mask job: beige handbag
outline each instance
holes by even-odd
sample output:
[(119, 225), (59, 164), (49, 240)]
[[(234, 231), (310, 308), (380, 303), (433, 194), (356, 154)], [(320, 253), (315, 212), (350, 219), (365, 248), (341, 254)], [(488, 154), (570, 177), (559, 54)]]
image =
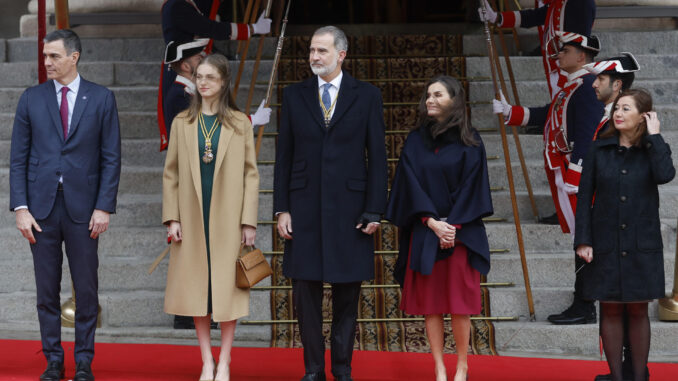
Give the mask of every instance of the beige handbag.
[(246, 247), (244, 243), (241, 244), (239, 256), (236, 262), (236, 286), (243, 289), (248, 289), (272, 274), (272, 269), (261, 251), (253, 246)]

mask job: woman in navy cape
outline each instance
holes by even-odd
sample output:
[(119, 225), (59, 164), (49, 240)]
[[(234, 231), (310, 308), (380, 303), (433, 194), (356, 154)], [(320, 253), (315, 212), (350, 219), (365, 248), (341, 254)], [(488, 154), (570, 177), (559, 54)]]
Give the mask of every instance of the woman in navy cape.
[(438, 76), (429, 81), (420, 102), (418, 122), (408, 136), (403, 148), (391, 189), (386, 218), (400, 228), (399, 245), (400, 249), (395, 271), (396, 278), (403, 288), (400, 308), (409, 314), (425, 314), (426, 330), (435, 364), (437, 381), (447, 380), (443, 356), (444, 328), (442, 314), (452, 314), (452, 329), (457, 347), (458, 361), (454, 381), (466, 380), (468, 343), (470, 334), (470, 315), (481, 313), (480, 276), (488, 273), (490, 267), (489, 246), (482, 218), (493, 214), (485, 151), (480, 137), (471, 126), (466, 110), (464, 89), (457, 80), (448, 76)]

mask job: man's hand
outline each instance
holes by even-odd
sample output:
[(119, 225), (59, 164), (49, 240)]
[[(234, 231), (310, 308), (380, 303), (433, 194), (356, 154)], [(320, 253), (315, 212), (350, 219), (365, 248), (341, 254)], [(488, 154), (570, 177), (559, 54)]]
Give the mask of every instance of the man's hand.
[(285, 239), (292, 240), (292, 220), (291, 216), (289, 212), (283, 212), (278, 215), (277, 222), (277, 228), (279, 235)]
[(484, 8), (482, 5), (479, 9), (478, 7), (478, 12), (480, 19), (481, 23), (486, 21), (490, 23), (496, 23), (497, 19), (497, 14), (492, 8), (489, 4), (487, 0), (482, 0), (484, 4)]
[(256, 23), (252, 24), (253, 34), (257, 34), (262, 35), (268, 34), (270, 32), (272, 20), (270, 18), (266, 18), (265, 16), (265, 12), (262, 12), (262, 13)]
[(242, 225), (241, 229), (242, 231), (242, 238), (241, 242), (245, 244), (247, 246), (253, 246), (255, 241), (256, 235), (256, 228), (249, 225)]
[(509, 117), (512, 107), (507, 101), (503, 93), (503, 92), (500, 91), (500, 96), (501, 100), (499, 100), (493, 99), (493, 113), (498, 114), (503, 114), (505, 117)]
[(33, 227), (37, 232), (42, 232), (40, 227), (35, 220), (31, 213), (26, 209), (20, 209), (15, 212), (16, 222), (17, 229), (21, 232), (22, 236), (28, 240), (31, 244), (35, 244), (36, 240), (33, 233)]
[(110, 213), (102, 210), (95, 209), (90, 220), (88, 229), (91, 231), (90, 237), (95, 240), (99, 235), (107, 230), (109, 223)]
[(250, 116), (251, 120), (252, 126), (260, 126), (267, 125), (270, 121), (270, 117), (272, 112), (272, 108), (265, 107), (266, 100), (264, 99), (259, 106), (256, 112)]
[(593, 256), (593, 250), (591, 246), (587, 245), (578, 245), (576, 249), (576, 253), (577, 255), (588, 263), (592, 262)]
[(177, 242), (181, 242), (182, 240), (182, 230), (181, 223), (178, 221), (170, 221), (170, 223), (167, 228), (168, 232), (168, 236), (170, 237), (172, 241)]
[(374, 233), (378, 228), (380, 224), (376, 222), (371, 222), (364, 226), (362, 223), (360, 223), (356, 225), (356, 229), (360, 229), (363, 233), (370, 235)]

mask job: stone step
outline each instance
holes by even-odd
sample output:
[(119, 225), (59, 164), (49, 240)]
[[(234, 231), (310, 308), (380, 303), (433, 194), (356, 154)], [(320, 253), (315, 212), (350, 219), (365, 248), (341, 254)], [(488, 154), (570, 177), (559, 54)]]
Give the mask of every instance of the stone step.
[[(78, 65), (78, 70), (83, 78), (87, 79), (103, 86), (158, 86), (161, 67), (157, 62), (122, 62), (84, 62)], [(28, 87), (37, 84), (37, 63), (13, 62), (11, 63), (0, 63), (0, 87)], [(261, 60), (257, 73), (257, 81), (268, 81), (272, 67), (273, 60)], [(240, 82), (249, 85), (254, 67), (255, 61), (246, 61)], [(239, 61), (231, 61), (231, 74), (234, 81), (238, 71)]]
[[(109, 87), (115, 94), (117, 105), (119, 111), (138, 111), (155, 112), (157, 109), (157, 97), (158, 93), (157, 86), (126, 86), (124, 87)], [(24, 90), (23, 88), (6, 88), (0, 88), (0, 112), (5, 113), (14, 113), (20, 97)], [(266, 85), (256, 85), (253, 97), (253, 108), (250, 113), (255, 112), (257, 107), (266, 94)], [(243, 110), (247, 99), (247, 98), (239, 95), (236, 104)], [(249, 86), (241, 85), (239, 90), (240, 94), (247, 94), (249, 90)]]
[[(476, 128), (483, 129), (491, 129), (494, 131), (484, 133), (483, 136), (490, 134), (499, 134), (499, 123), (496, 114), (493, 114), (491, 104), (487, 103), (485, 104), (476, 104), (471, 106), (471, 110), (470, 112), (472, 125)], [(671, 121), (678, 119), (678, 106), (674, 105), (655, 105), (655, 109), (658, 113), (658, 117), (661, 123), (662, 132), (677, 130), (678, 125)], [(512, 134), (510, 125), (506, 132), (510, 135)], [(518, 127), (519, 134), (523, 131), (523, 127)], [(510, 100), (513, 96), (508, 96)], [(526, 105), (529, 106), (537, 106), (535, 105)]]
[[(157, 343), (173, 345), (198, 345), (194, 329), (184, 329), (176, 330), (172, 327), (171, 320), (166, 324), (150, 327), (146, 326), (130, 327), (112, 327), (104, 326), (96, 330), (96, 343), (135, 343), (150, 344)], [(271, 331), (270, 326), (258, 326), (238, 324), (235, 335), (234, 346), (245, 347), (269, 346)], [(4, 339), (31, 340), (40, 340), (40, 334), (37, 315), (32, 320), (20, 322), (0, 322), (0, 336)], [(62, 328), (62, 337), (64, 341), (74, 342), (74, 328)], [(220, 330), (211, 330), (212, 345), (217, 347), (220, 343)]]
[[(599, 328), (597, 324), (561, 326), (553, 325), (547, 322), (530, 322), (525, 320), (517, 322), (498, 322), (494, 324), (496, 334), (495, 338), (497, 350), (501, 352), (521, 352), (525, 356), (535, 356), (584, 355), (589, 356), (593, 359), (600, 359), (599, 338)], [(673, 361), (678, 354), (675, 342), (678, 332), (678, 325), (670, 322), (651, 321), (651, 334), (650, 357), (665, 356), (664, 361)]]
[[(572, 302), (574, 289), (573, 282), (566, 286), (556, 287), (532, 287), (532, 292), (536, 317), (537, 321), (547, 321), (547, 317), (552, 314), (560, 313), (570, 306)], [(510, 316), (528, 318), (529, 312), (525, 289), (522, 287), (503, 287), (492, 289), (490, 299), (492, 316)], [(652, 301), (649, 305), (649, 315), (652, 320), (658, 320), (657, 301)], [(671, 287), (666, 287), (666, 294), (671, 295)], [(678, 325), (675, 332), (678, 333)]]
[[(88, 62), (111, 61), (154, 62), (160, 63), (164, 59), (165, 44), (162, 39), (146, 38), (83, 38), (81, 59), (83, 63)], [(37, 61), (37, 42), (35, 37), (29, 38), (16, 38), (6, 40), (6, 62), (26, 62)], [(238, 41), (215, 41), (215, 50), (224, 53), (229, 57), (234, 57), (237, 50)], [(262, 57), (269, 59), (273, 57), (277, 43), (277, 37), (266, 37)], [(247, 58), (255, 58), (258, 44), (258, 38), (251, 40)]]
[[(128, 259), (138, 258), (146, 260), (152, 260), (166, 248), (166, 228), (160, 223), (149, 226), (125, 226), (116, 223), (115, 216), (111, 218), (110, 229), (99, 237), (99, 256), (102, 261), (118, 258)], [(27, 242), (13, 225), (8, 226), (4, 225), (0, 230), (0, 257), (4, 260), (26, 257), (31, 258), (30, 248)], [(272, 234), (271, 225), (259, 225), (255, 245), (263, 250), (271, 250), (272, 244)]]
[[(118, 111), (122, 139), (153, 139), (152, 145), (154, 150), (159, 149), (159, 137), (157, 115), (157, 111)], [(0, 113), (0, 141), (5, 140), (10, 140), (13, 126), (14, 116), (14, 111), (9, 112), (4, 112)], [(273, 112), (269, 123), (264, 130), (266, 132), (273, 132), (277, 131), (277, 112)], [(257, 105), (252, 104), (251, 113), (255, 113)], [(258, 125), (255, 130), (255, 136), (258, 131)], [(265, 135), (265, 139), (270, 138)], [(273, 111), (277, 111), (276, 107)]]
[[(597, 30), (594, 25), (593, 34), (599, 38), (601, 45), (601, 50), (598, 57), (608, 57), (615, 56), (624, 51), (630, 51), (635, 55), (672, 54), (671, 47), (678, 45), (678, 31), (673, 30), (659, 31), (605, 31)], [(485, 36), (482, 28), (478, 28), (474, 34), (470, 28), (468, 33), (463, 35), (463, 45), (464, 55), (471, 56), (487, 56), (487, 50)], [(539, 44), (536, 28), (528, 29), (517, 28), (522, 51), (528, 53), (533, 51)], [(511, 36), (506, 33), (506, 41), (511, 55), (518, 55)], [(497, 37), (495, 42), (499, 55), (503, 54), (499, 40)], [(543, 74), (543, 68), (539, 71)]]
[[(554, 288), (566, 286), (573, 286), (575, 278), (574, 250), (567, 253), (526, 253), (526, 258), (531, 287), (539, 288)], [(491, 270), (488, 276), (488, 282), (514, 282), (517, 288), (524, 288), (524, 280), (520, 257), (517, 250), (511, 253), (491, 255)], [(673, 276), (675, 260), (675, 252), (667, 247), (664, 252), (665, 287), (670, 290), (673, 285)]]
[[(162, 167), (126, 167), (122, 170), (119, 191), (119, 195), (130, 194), (151, 194), (160, 195), (162, 191)], [(260, 183), (260, 189), (272, 189), (273, 185), (273, 165), (259, 165)], [(0, 168), (0, 192), (5, 192), (0, 194), (9, 194), (9, 168)]]
[[(672, 68), (678, 66), (678, 56), (669, 51), (667, 51), (662, 54), (654, 54), (634, 55), (638, 61), (641, 70), (635, 73), (636, 80), (655, 79), (673, 79), (677, 78), (677, 74)], [(517, 81), (545, 80), (545, 76), (543, 67), (542, 58), (537, 56), (511, 56), (510, 60), (516, 82)], [(490, 66), (487, 57), (466, 57), (466, 75), (471, 78), (491, 78)], [(504, 58), (502, 56), (500, 60), (503, 70), (504, 77), (508, 87), (509, 84), (509, 78)], [(600, 59), (605, 58), (605, 56), (600, 56), (595, 59)]]
[[(634, 87), (646, 88), (652, 95), (654, 104), (659, 105), (675, 105), (678, 101), (678, 79), (651, 79), (634, 81)], [(522, 105), (529, 106), (539, 106), (548, 105), (549, 101), (548, 90), (543, 80), (534, 80), (532, 81), (521, 81), (517, 83), (520, 100)], [(494, 97), (494, 91), (492, 81), (474, 81), (469, 84), (469, 100), (472, 102), (490, 102)]]

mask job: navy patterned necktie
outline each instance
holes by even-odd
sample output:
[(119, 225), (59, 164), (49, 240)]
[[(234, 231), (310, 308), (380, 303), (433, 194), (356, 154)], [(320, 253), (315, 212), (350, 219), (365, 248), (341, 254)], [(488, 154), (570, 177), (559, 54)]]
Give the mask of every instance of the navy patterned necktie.
[(321, 97), (324, 107), (325, 105), (325, 110), (330, 111), (331, 103), (331, 97), (329, 93), (329, 90), (332, 85), (331, 83), (327, 83), (323, 85), (323, 92)]

